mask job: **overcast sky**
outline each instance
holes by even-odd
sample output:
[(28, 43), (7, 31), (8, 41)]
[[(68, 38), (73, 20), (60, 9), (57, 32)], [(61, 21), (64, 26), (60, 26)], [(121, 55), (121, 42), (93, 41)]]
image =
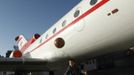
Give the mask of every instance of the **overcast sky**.
[(71, 9), (77, 4), (81, 1), (79, 0), (0, 0), (0, 54), (4, 56), (7, 50), (12, 50), (15, 43), (15, 42), (14, 38), (18, 35), (23, 34), (27, 39), (31, 38), (34, 33), (37, 33), (42, 34), (57, 21), (63, 16)]

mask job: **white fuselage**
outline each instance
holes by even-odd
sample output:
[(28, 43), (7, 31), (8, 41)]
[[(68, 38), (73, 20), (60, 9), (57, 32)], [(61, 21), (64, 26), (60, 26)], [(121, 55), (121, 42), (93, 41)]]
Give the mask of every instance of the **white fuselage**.
[[(100, 55), (111, 52), (114, 52), (118, 50), (123, 50), (132, 47), (134, 44), (134, 14), (133, 16), (134, 10), (134, 0), (98, 0), (98, 2), (94, 5), (90, 5), (90, 0), (82, 0), (78, 5), (73, 8), (70, 12), (63, 17), (56, 23), (46, 32), (23, 52), (23, 56), (27, 58), (34, 58), (43, 59), (47, 61), (48, 61), (54, 65), (61, 66), (54, 62), (57, 62), (62, 61), (60, 64), (63, 63), (63, 59), (72, 58), (78, 58), (82, 59), (91, 57), (92, 56)], [(56, 38), (60, 38), (59, 37), (65, 40), (65, 46), (61, 48), (57, 48), (54, 43)], [(74, 14), (78, 9), (80, 12), (79, 16), (74, 18)], [(65, 26), (62, 26), (62, 24), (66, 19)], [(118, 11), (114, 13), (113, 10), (118, 9)], [(53, 31), (56, 27), (56, 31), (54, 34)], [(49, 36), (46, 38), (47, 34)], [(50, 67), (52, 66), (47, 66)]]

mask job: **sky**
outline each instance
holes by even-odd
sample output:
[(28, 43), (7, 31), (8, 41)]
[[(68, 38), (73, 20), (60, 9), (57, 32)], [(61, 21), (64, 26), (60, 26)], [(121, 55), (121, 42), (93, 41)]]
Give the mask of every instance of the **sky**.
[(15, 37), (21, 34), (23, 34), (27, 40), (33, 36), (33, 34), (37, 33), (42, 34), (55, 23), (77, 4), (82, 0), (0, 0), (0, 55), (6, 56), (5, 55), (8, 49), (9, 50), (13, 50), (13, 45), (15, 45), (16, 44), (14, 38), (15, 40)]

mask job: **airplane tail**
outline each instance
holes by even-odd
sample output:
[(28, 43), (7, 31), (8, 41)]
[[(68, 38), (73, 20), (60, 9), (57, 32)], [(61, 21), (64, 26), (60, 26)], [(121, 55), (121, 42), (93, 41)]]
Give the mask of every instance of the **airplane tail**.
[(16, 37), (15, 40), (17, 43), (18, 49), (21, 50), (21, 49), (27, 42), (27, 41), (24, 37), (23, 35), (20, 35)]

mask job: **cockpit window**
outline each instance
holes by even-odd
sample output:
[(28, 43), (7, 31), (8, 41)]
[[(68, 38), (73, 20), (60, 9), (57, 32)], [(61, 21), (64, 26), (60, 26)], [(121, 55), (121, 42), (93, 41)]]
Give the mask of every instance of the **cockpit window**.
[(96, 4), (98, 0), (91, 0), (90, 3), (90, 5), (95, 5)]

